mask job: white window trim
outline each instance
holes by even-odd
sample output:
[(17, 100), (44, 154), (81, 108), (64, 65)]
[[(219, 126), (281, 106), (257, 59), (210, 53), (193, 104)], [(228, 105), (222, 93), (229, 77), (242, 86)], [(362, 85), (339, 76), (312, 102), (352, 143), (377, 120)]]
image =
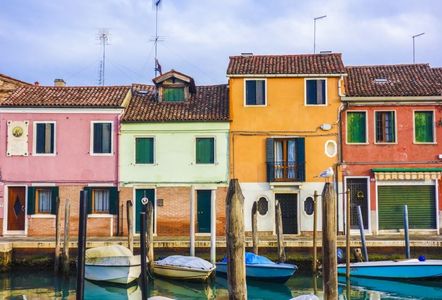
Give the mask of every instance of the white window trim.
[[(413, 110), (412, 118), (413, 130), (413, 144), (424, 145), (432, 145), (437, 144), (436, 136), (437, 138), (436, 131), (436, 113), (434, 109), (415, 109), (417, 110)], [(416, 141), (415, 122), (415, 113), (417, 112), (432, 112), (433, 114), (433, 142), (418, 142)]]
[[(338, 152), (338, 147), (336, 141), (332, 140), (327, 140), (324, 144), (324, 151), (326, 156), (330, 158), (332, 158), (336, 156)], [(327, 151), (327, 144), (328, 144), (331, 143), (334, 145), (335, 149), (335, 150), (332, 155), (328, 154)]]
[[(346, 111), (346, 123), (345, 121), (346, 129), (346, 144), (353, 145), (367, 145), (369, 144), (368, 121), (368, 111), (366, 110), (350, 110)], [(353, 112), (361, 112), (365, 113), (365, 123), (366, 137), (365, 135), (366, 142), (364, 143), (349, 142), (348, 139), (349, 134), (348, 133), (348, 113), (352, 113)]]
[[(268, 96), (267, 87), (267, 78), (245, 78), (243, 84), (243, 103), (244, 107), (266, 107), (268, 104), (268, 99), (267, 94)], [(265, 104), (263, 105), (248, 105), (246, 99), (247, 101), (246, 92), (246, 82), (248, 81), (264, 81), (265, 90), (264, 101), (265, 99)]]
[[(90, 155), (93, 156), (112, 156), (114, 155), (113, 151), (114, 153), (114, 123), (113, 121), (101, 120), (103, 121), (98, 120), (96, 121), (91, 121), (90, 128)], [(98, 124), (96, 123), (107, 123), (111, 124), (111, 149), (110, 153), (95, 153), (93, 152), (94, 138), (94, 124)]]
[[(32, 156), (56, 156), (57, 154), (56, 140), (57, 132), (56, 125), (56, 121), (34, 121), (33, 124), (33, 143)], [(37, 141), (37, 132), (36, 127), (37, 129), (37, 124), (49, 124), (54, 124), (54, 138), (53, 136), (54, 142), (54, 152), (52, 153), (37, 153), (36, 149)]]
[[(324, 78), (318, 77), (316, 78), (304, 78), (304, 105), (310, 107), (324, 107), (328, 105), (328, 82), (327, 78)], [(325, 80), (325, 104), (308, 104), (307, 101), (307, 81), (311, 81), (309, 80)]]
[[(217, 143), (216, 136), (206, 135), (204, 136), (195, 136), (194, 139), (194, 147), (193, 164), (197, 166), (211, 166), (218, 165), (217, 154)], [(214, 142), (214, 162), (212, 163), (197, 163), (196, 160), (196, 142), (198, 138), (213, 138)]]
[[(374, 137), (374, 144), (381, 145), (391, 145), (398, 144), (398, 139), (397, 120), (397, 114), (396, 110), (392, 109), (393, 110), (374, 110), (373, 114), (374, 120), (373, 124), (374, 132), (373, 131)], [(395, 138), (395, 142), (377, 142), (376, 139), (376, 115), (377, 112), (393, 112), (394, 114), (394, 121), (395, 126), (394, 130), (395, 130), (394, 134)]]
[[(150, 166), (157, 165), (156, 160), (156, 137), (151, 135), (137, 135), (133, 136), (133, 151), (134, 149), (133, 156), (133, 164), (136, 166)], [(153, 140), (153, 162), (151, 163), (137, 163), (136, 160), (136, 139), (138, 138), (152, 138)]]

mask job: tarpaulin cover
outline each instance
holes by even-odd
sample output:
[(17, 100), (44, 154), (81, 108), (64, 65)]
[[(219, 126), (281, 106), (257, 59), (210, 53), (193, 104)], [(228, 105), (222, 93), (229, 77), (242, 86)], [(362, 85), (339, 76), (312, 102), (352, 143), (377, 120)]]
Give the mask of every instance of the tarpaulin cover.
[[(250, 252), (246, 252), (245, 255), (245, 263), (248, 264), (276, 264), (264, 256), (260, 256)], [(224, 257), (222, 261), (223, 262), (227, 262), (227, 257)]]
[(203, 259), (197, 257), (189, 256), (173, 255), (165, 258), (161, 260), (159, 260), (155, 262), (157, 265), (172, 266), (182, 267), (192, 269), (207, 270), (211, 270), (214, 266), (214, 265), (207, 261)]

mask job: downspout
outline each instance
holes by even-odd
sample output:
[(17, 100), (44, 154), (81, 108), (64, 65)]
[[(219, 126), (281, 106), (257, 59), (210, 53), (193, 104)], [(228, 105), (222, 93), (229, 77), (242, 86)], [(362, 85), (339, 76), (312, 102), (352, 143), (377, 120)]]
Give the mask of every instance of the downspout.
[[(344, 187), (342, 193), (339, 192), (339, 182), (338, 178), (339, 170), (341, 170), (342, 176), (342, 183), (344, 186), (344, 177), (342, 167), (343, 162), (342, 129), (342, 119), (343, 121), (342, 115), (347, 109), (347, 104), (341, 103), (338, 113), (338, 148), (338, 163), (336, 164), (335, 173), (336, 174), (335, 179), (336, 192), (337, 206), (336, 212), (337, 216), (336, 215), (337, 221), (337, 231), (339, 234), (339, 198), (340, 194), (344, 195)], [(341, 100), (346, 95), (342, 91), (342, 83), (344, 79), (344, 75), (340, 75), (342, 76), (338, 82), (338, 94)], [(343, 204), (343, 212), (345, 217), (345, 208)]]

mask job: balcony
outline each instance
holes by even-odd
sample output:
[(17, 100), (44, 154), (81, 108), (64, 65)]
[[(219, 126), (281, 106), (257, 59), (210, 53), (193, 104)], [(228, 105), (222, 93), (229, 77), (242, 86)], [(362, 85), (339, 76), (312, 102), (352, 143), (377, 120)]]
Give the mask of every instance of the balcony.
[(283, 161), (279, 162), (267, 162), (267, 177), (269, 182), (301, 182), (305, 181), (305, 163), (294, 162)]

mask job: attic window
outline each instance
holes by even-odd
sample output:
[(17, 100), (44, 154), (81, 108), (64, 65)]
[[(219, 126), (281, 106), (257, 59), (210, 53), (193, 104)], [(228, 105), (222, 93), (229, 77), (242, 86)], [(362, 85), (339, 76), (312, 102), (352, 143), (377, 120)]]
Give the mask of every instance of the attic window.
[(184, 87), (167, 87), (163, 88), (163, 100), (169, 102), (177, 102), (184, 101), (185, 99)]
[(375, 78), (374, 81), (376, 84), (384, 84), (388, 83), (388, 79), (384, 78)]

